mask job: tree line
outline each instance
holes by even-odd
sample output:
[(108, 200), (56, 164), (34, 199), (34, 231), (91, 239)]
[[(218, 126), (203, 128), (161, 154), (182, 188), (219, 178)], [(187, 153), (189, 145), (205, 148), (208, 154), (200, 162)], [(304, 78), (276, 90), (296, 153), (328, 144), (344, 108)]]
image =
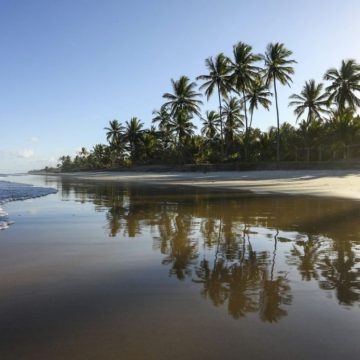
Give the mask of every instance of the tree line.
[[(208, 164), (242, 162), (258, 162), (304, 160), (297, 149), (307, 149), (307, 160), (309, 160), (311, 149), (320, 144), (329, 151), (320, 154), (320, 160), (336, 160), (349, 157), (349, 146), (360, 142), (360, 119), (357, 113), (360, 103), (358, 95), (360, 88), (360, 65), (352, 59), (342, 61), (339, 69), (333, 68), (327, 70), (323, 78), (327, 84), (318, 83), (313, 79), (306, 81), (300, 93), (291, 95), (289, 104), (293, 109), (298, 122), (297, 128), (286, 122), (281, 123), (278, 96), (278, 86), (291, 86), (295, 61), (291, 50), (287, 49), (283, 43), (269, 43), (264, 54), (255, 54), (251, 45), (240, 42), (233, 46), (233, 53), (231, 57), (221, 53), (205, 60), (206, 73), (197, 77), (198, 84), (185, 76), (171, 80), (172, 91), (163, 94), (164, 104), (153, 112), (152, 125), (147, 129), (139, 118), (133, 117), (124, 123), (114, 119), (105, 127), (107, 144), (97, 144), (90, 150), (83, 148), (73, 159), (69, 156), (61, 156), (58, 166), (62, 171), (77, 170), (118, 168), (144, 164)], [(276, 108), (276, 126), (272, 126), (265, 132), (254, 126), (256, 110), (262, 108), (269, 110), (272, 105)], [(213, 95), (218, 101), (218, 108), (202, 113), (203, 95), (209, 100)], [(202, 126), (199, 133), (195, 132), (197, 128), (193, 123), (196, 117), (201, 120)], [(352, 156), (360, 156), (360, 146), (352, 152)]]

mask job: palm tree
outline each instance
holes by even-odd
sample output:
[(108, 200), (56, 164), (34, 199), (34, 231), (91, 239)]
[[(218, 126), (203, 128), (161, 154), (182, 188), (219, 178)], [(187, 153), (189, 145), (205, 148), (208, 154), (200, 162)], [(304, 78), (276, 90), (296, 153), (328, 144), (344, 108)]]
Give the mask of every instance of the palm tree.
[(225, 138), (229, 146), (233, 143), (234, 138), (235, 134), (239, 131), (239, 128), (244, 126), (243, 120), (244, 116), (241, 113), (242, 106), (239, 100), (233, 97), (226, 101), (224, 108), (225, 128)]
[(324, 115), (329, 113), (328, 107), (329, 103), (328, 98), (329, 98), (327, 93), (322, 93), (323, 87), (323, 83), (316, 84), (315, 80), (312, 79), (306, 82), (300, 94), (292, 94), (289, 98), (293, 100), (289, 104), (289, 106), (295, 106), (294, 113), (297, 117), (297, 121), (307, 110), (307, 115), (306, 120), (303, 120), (299, 125), (299, 132), (303, 138), (307, 152), (307, 160), (310, 161), (310, 146), (317, 136), (315, 136), (319, 129)]
[(267, 47), (265, 54), (263, 57), (265, 64), (265, 76), (264, 74), (265, 81), (268, 86), (272, 83), (274, 87), (276, 107), (277, 119), (277, 147), (276, 156), (278, 162), (280, 159), (280, 123), (278, 105), (277, 90), (276, 85), (276, 81), (278, 81), (283, 85), (289, 85), (292, 80), (290, 75), (294, 74), (294, 68), (290, 65), (297, 62), (296, 61), (288, 58), (292, 55), (292, 51), (285, 48), (284, 44), (280, 43), (270, 43)]
[(161, 107), (160, 110), (154, 110), (153, 113), (154, 117), (152, 120), (153, 123), (158, 123), (158, 124), (160, 131), (162, 131), (166, 130), (169, 125), (171, 118), (171, 117), (168, 111), (165, 107)]
[(268, 132), (262, 132), (259, 138), (259, 144), (258, 144), (260, 151), (259, 150), (260, 155), (259, 159), (262, 161), (273, 161), (273, 153), (271, 150), (274, 146), (276, 142), (277, 138), (277, 129), (273, 126), (269, 128)]
[(240, 42), (233, 47), (233, 51), (234, 61), (232, 61), (230, 66), (231, 72), (230, 78), (232, 83), (235, 87), (236, 91), (242, 93), (243, 102), (244, 106), (245, 120), (245, 155), (247, 159), (247, 142), (248, 122), (246, 102), (247, 101), (246, 94), (249, 87), (261, 69), (253, 64), (261, 60), (261, 56), (256, 54), (252, 54), (252, 47), (242, 42)]
[(207, 139), (211, 140), (212, 142), (216, 136), (218, 131), (218, 127), (220, 123), (220, 117), (218, 113), (214, 111), (206, 111), (206, 115), (205, 118), (200, 118), (203, 122), (203, 126), (201, 130), (202, 135), (205, 135)]
[(333, 137), (333, 143), (339, 142), (344, 145), (347, 145), (352, 142), (353, 139), (359, 131), (360, 129), (359, 119), (355, 115), (354, 109), (348, 108), (342, 110), (335, 110), (331, 111), (330, 117), (327, 122), (328, 132), (329, 130), (329, 135)]
[(112, 165), (112, 152), (110, 147), (106, 145), (100, 144), (98, 144), (94, 146), (93, 151), (94, 158), (99, 162), (101, 167), (108, 167)]
[(230, 71), (229, 66), (229, 60), (223, 53), (219, 53), (215, 58), (210, 57), (205, 60), (205, 64), (208, 70), (209, 70), (209, 74), (199, 76), (195, 79), (206, 81), (200, 86), (200, 90), (205, 89), (205, 94), (208, 100), (212, 95), (216, 86), (218, 96), (219, 105), (220, 123), (220, 137), (223, 142), (223, 131), (222, 108), (222, 98), (227, 99), (228, 97), (228, 93), (231, 89), (229, 75)]
[(161, 108), (170, 111), (170, 116), (176, 116), (180, 112), (186, 111), (191, 117), (194, 113), (195, 114), (200, 116), (200, 106), (203, 102), (197, 99), (201, 94), (196, 92), (194, 89), (196, 86), (196, 82), (190, 82), (189, 78), (185, 76), (181, 76), (179, 80), (175, 81), (171, 79), (173, 90), (173, 94), (169, 93), (165, 93), (162, 97), (169, 100)]
[(79, 152), (79, 156), (84, 159), (85, 158), (89, 155), (89, 154), (88, 150), (84, 147), (83, 146)]
[(328, 96), (326, 93), (322, 93), (323, 85), (322, 83), (316, 84), (315, 80), (311, 80), (306, 82), (300, 94), (293, 94), (289, 97), (294, 101), (289, 102), (289, 106), (295, 106), (294, 113), (297, 117), (297, 121), (303, 114), (307, 109), (307, 118), (306, 123), (309, 125), (312, 121), (317, 120), (322, 120), (322, 114), (328, 114), (329, 110), (327, 109), (328, 103)]
[(107, 131), (106, 134), (106, 138), (110, 145), (112, 145), (118, 142), (122, 135), (124, 130), (124, 128), (118, 120), (114, 119), (115, 120), (109, 121), (109, 127), (107, 127), (103, 128)]
[(258, 109), (259, 105), (263, 107), (268, 110), (271, 104), (271, 102), (268, 98), (272, 96), (272, 94), (269, 90), (267, 85), (266, 85), (259, 74), (251, 83), (247, 91), (245, 98), (249, 103), (249, 110), (251, 115), (249, 127), (250, 128), (252, 127), (253, 115), (255, 109)]
[(97, 144), (93, 146), (93, 152), (94, 154), (98, 154), (99, 158), (100, 157), (104, 154), (106, 146), (102, 144)]
[(157, 135), (157, 137), (161, 145), (162, 149), (162, 158), (164, 159), (166, 156), (167, 150), (168, 150), (172, 140), (171, 137), (171, 117), (169, 112), (167, 108), (165, 107), (161, 107), (160, 110), (154, 110), (153, 112), (154, 118), (152, 119), (152, 123), (158, 123), (158, 126), (160, 131)]
[(186, 139), (190, 138), (194, 133), (194, 129), (196, 129), (196, 126), (191, 122), (191, 118), (188, 112), (184, 110), (182, 111), (177, 113), (177, 115), (173, 117), (173, 118), (170, 125), (172, 132), (176, 133), (177, 142), (179, 146), (183, 145)]
[(129, 145), (130, 155), (132, 159), (133, 160), (137, 159), (138, 155), (138, 148), (141, 142), (144, 130), (142, 130), (143, 124), (140, 120), (135, 117), (132, 117), (129, 122), (127, 120), (126, 123), (125, 139), (128, 141)]
[(155, 126), (152, 125), (151, 127), (143, 131), (142, 137), (141, 140), (142, 146), (142, 152), (143, 158), (144, 158), (148, 161), (156, 160), (158, 156), (159, 152), (159, 147), (160, 143), (159, 138), (161, 132), (157, 131), (155, 127)]
[(347, 106), (352, 109), (356, 110), (355, 109), (360, 106), (360, 101), (359, 97), (357, 97), (355, 92), (360, 91), (360, 65), (356, 63), (356, 61), (352, 59), (348, 60), (342, 60), (341, 66), (339, 70), (332, 68), (327, 71), (324, 76), (324, 80), (327, 80), (333, 82), (325, 90), (330, 94), (329, 98), (329, 102), (335, 102), (341, 112)]

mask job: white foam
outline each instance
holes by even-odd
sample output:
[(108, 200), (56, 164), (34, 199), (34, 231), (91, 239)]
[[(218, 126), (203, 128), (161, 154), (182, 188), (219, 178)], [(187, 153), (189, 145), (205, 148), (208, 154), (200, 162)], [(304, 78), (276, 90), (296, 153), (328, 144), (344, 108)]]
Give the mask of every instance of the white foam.
[[(36, 187), (32, 185), (19, 183), (15, 183), (7, 181), (0, 180), (0, 205), (4, 204), (11, 201), (27, 200), (28, 199), (40, 197), (56, 193), (58, 189), (41, 187)], [(8, 219), (8, 215), (0, 206), (0, 230), (6, 229), (15, 222)]]
[(9, 227), (7, 222), (2, 222), (1, 220), (0, 225), (0, 230), (4, 230), (8, 228)]
[(57, 192), (57, 190), (53, 188), (39, 187), (27, 184), (8, 182), (10, 181), (4, 181), (0, 180), (0, 205), (10, 201), (24, 200), (48, 195), (53, 194)]
[(7, 214), (1, 207), (0, 210), (0, 218), (3, 217), (8, 216), (8, 212)]

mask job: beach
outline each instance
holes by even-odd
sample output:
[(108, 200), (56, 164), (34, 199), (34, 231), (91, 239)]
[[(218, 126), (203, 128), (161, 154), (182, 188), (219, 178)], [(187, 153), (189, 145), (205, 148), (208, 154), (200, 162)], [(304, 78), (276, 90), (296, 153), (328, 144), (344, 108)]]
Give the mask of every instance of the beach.
[[(359, 333), (360, 315), (359, 229), (360, 203), (353, 200), (319, 196), (258, 195), (251, 192), (260, 184), (264, 192), (276, 191), (276, 183), (290, 187), (291, 183), (298, 183), (298, 188), (308, 181), (314, 192), (314, 182), (334, 178), (313, 172), (311, 178), (284, 172), (182, 173), (104, 173), (69, 174), (64, 176), (20, 176), (7, 178), (16, 189), (26, 189), (26, 201), (8, 201), (3, 206), (12, 225), (0, 232), (0, 317), (0, 359), (43, 359), (203, 359), (236, 358), (235, 353), (247, 358), (266, 359), (271, 352), (273, 358), (284, 359), (352, 358), (360, 351), (357, 337), (348, 335)], [(341, 181), (356, 178), (357, 174), (343, 174), (336, 177)], [(37, 197), (40, 191), (48, 191), (48, 196)]]
[(58, 175), (81, 180), (105, 181), (120, 183), (138, 183), (163, 185), (200, 187), (210, 189), (248, 191), (258, 194), (272, 194), (305, 195), (331, 197), (360, 200), (360, 171), (355, 170), (265, 170), (263, 171), (237, 171), (199, 172), (112, 172), (108, 171), (96, 172), (63, 173)]

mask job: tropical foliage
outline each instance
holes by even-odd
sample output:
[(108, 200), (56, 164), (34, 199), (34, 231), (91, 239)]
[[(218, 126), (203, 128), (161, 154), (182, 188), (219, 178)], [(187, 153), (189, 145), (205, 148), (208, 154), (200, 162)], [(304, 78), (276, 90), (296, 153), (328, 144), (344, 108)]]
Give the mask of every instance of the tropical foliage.
[[(184, 76), (176, 80), (171, 79), (171, 91), (163, 94), (164, 101), (158, 110), (153, 110), (152, 124), (150, 128), (146, 128), (143, 122), (135, 117), (122, 121), (114, 119), (105, 128), (106, 144), (97, 144), (90, 150), (82, 148), (75, 157), (65, 156), (60, 157), (59, 168), (63, 171), (94, 169), (117, 169), (134, 165), (167, 164), (232, 164), (251, 163), (275, 161), (326, 160), (338, 160), (360, 157), (360, 137), (360, 119), (357, 112), (360, 106), (360, 65), (353, 59), (342, 61), (339, 69), (333, 68), (327, 70), (324, 76), (325, 84), (312, 80), (306, 81), (301, 91), (290, 96), (289, 106), (293, 108), (297, 123), (296, 127), (286, 122), (280, 122), (280, 111), (278, 99), (278, 85), (291, 85), (295, 62), (293, 54), (283, 43), (269, 43), (264, 54), (256, 54), (250, 45), (240, 42), (233, 46), (232, 58), (221, 53), (205, 60), (206, 73), (197, 77), (199, 84)], [(254, 113), (260, 108), (270, 110), (275, 103), (276, 121), (266, 132), (253, 126)], [(202, 95), (209, 101), (215, 94), (217, 105), (215, 109), (203, 109)]]

